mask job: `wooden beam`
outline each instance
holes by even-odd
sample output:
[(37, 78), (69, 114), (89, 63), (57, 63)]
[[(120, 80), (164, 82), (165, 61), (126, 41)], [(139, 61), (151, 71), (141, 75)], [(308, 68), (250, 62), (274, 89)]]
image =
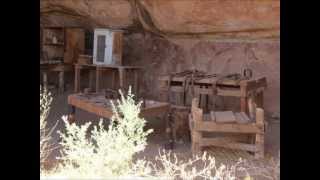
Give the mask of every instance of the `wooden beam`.
[(221, 124), (213, 122), (201, 122), (195, 121), (195, 129), (199, 131), (216, 132), (221, 132), (240, 133), (261, 133), (261, 132), (263, 129), (263, 127), (259, 127), (254, 124), (255, 123), (245, 124)]
[(232, 139), (222, 138), (202, 138), (200, 144), (200, 146), (215, 146), (228, 148), (232, 149), (236, 149), (253, 152), (257, 152), (258, 150), (256, 146), (254, 145), (242, 143), (234, 142), (232, 142)]

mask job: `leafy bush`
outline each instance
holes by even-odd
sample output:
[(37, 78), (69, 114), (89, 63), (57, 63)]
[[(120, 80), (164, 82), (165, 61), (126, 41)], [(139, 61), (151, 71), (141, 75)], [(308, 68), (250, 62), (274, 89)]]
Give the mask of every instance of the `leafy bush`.
[(50, 143), (52, 130), (54, 129), (53, 127), (51, 130), (47, 129), (46, 124), (47, 126), (46, 120), (49, 113), (50, 107), (52, 100), (51, 94), (49, 91), (48, 93), (46, 89), (43, 90), (40, 85), (40, 168), (42, 169), (45, 162), (50, 153), (53, 149), (53, 145)]
[(93, 131), (91, 131), (91, 135), (87, 138), (88, 129), (91, 124), (90, 122), (78, 127), (76, 124), (69, 124), (65, 117), (63, 117), (66, 127), (66, 132), (64, 133), (59, 132), (62, 139), (62, 155), (61, 159), (63, 163), (57, 168), (56, 174), (66, 175), (72, 178), (94, 178), (111, 177), (127, 175), (133, 167), (133, 155), (138, 152), (143, 150), (147, 144), (146, 141), (146, 136), (152, 132), (152, 130), (144, 131), (143, 129), (146, 122), (144, 119), (139, 117), (141, 102), (136, 105), (130, 90), (126, 98), (121, 92), (121, 98), (115, 102), (116, 106), (112, 101), (113, 113), (114, 113), (107, 131), (104, 127), (104, 122), (100, 120), (99, 125), (94, 127)]
[(120, 92), (121, 98), (112, 104), (114, 116), (112, 118), (107, 131), (102, 120), (95, 126), (91, 132), (87, 132), (91, 124), (90, 122), (78, 127), (75, 123), (71, 124), (63, 117), (66, 127), (65, 133), (60, 132), (62, 149), (61, 162), (56, 169), (50, 172), (42, 173), (41, 179), (103, 179), (110, 178), (131, 179), (135, 178), (158, 179), (201, 179), (224, 180), (234, 180), (239, 175), (238, 172), (242, 171), (246, 173), (243, 177), (247, 180), (251, 179), (247, 172), (243, 167), (243, 160), (231, 166), (227, 166), (223, 165), (217, 166), (214, 158), (205, 153), (201, 156), (195, 156), (187, 161), (180, 161), (174, 153), (164, 151), (155, 158), (155, 162), (148, 161), (144, 159), (133, 160), (133, 156), (137, 153), (143, 151), (147, 144), (146, 139), (147, 135), (153, 131), (151, 130), (143, 131), (146, 121), (139, 117), (141, 103), (136, 104), (130, 91), (126, 97)]

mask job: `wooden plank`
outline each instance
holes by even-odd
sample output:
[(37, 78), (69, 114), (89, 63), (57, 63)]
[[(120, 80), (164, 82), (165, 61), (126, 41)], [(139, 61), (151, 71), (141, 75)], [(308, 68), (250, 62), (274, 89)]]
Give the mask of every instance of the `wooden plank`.
[(234, 124), (236, 123), (228, 124), (224, 124), (212, 122), (197, 122), (196, 120), (195, 125), (195, 129), (199, 131), (214, 132), (220, 132), (239, 133), (259, 133), (262, 131), (263, 127), (259, 127), (254, 124), (255, 123), (243, 124)]
[(64, 91), (64, 71), (60, 71), (62, 72), (59, 72), (59, 93), (63, 93)]
[(58, 65), (54, 65), (54, 66), (49, 68), (51, 72), (52, 71), (58, 71), (56, 72), (65, 71), (72, 71), (73, 67), (70, 65), (64, 64), (60, 64)]
[(230, 96), (237, 97), (241, 97), (241, 91), (238, 89), (229, 89), (223, 88), (225, 89), (219, 88), (217, 88), (217, 95), (222, 96)]
[(262, 127), (262, 130), (258, 133), (256, 135), (256, 144), (258, 148), (259, 151), (255, 154), (255, 158), (263, 158), (264, 156), (264, 143), (265, 145), (264, 136), (264, 110), (261, 108), (257, 108), (256, 111), (256, 122), (258, 126)]
[(236, 118), (237, 122), (237, 123), (242, 124), (247, 124), (252, 122), (244, 112), (239, 112), (241, 113), (235, 113)]
[(226, 138), (202, 138), (200, 142), (200, 146), (216, 146), (233, 149), (244, 150), (244, 151), (257, 152), (258, 150), (256, 146), (255, 145), (247, 144), (243, 143), (231, 142), (230, 141), (225, 139)]
[[(225, 89), (219, 88), (217, 88), (217, 95), (222, 96), (228, 96), (241, 97), (241, 93), (239, 89), (233, 88), (234, 89), (229, 89), (223, 88)], [(213, 95), (213, 93), (212, 88), (200, 88), (199, 86), (195, 86), (194, 89), (198, 94)], [(174, 92), (184, 92), (184, 90), (183, 86), (171, 86), (171, 91)], [(161, 90), (166, 91), (167, 86), (165, 85), (162, 86), (164, 87), (160, 86)]]
[(254, 100), (254, 97), (249, 97), (248, 100), (248, 110), (250, 118), (254, 119), (255, 114), (254, 113), (256, 112), (254, 112), (256, 108), (256, 104)]
[[(218, 84), (234, 86), (238, 86), (239, 85), (237, 81), (228, 79), (220, 80)], [(207, 78), (201, 79), (196, 81), (196, 83), (201, 83), (210, 85), (218, 79), (216, 78), (212, 77), (214, 78)], [(174, 82), (184, 82), (185, 78), (186, 77), (173, 77), (172, 80)], [(161, 81), (167, 81), (169, 80), (169, 76), (160, 76), (159, 79)]]
[(115, 64), (118, 65), (122, 65), (122, 53), (123, 49), (122, 42), (123, 33), (121, 32), (112, 32), (114, 33), (113, 44), (113, 59), (115, 60)]
[(257, 108), (256, 111), (256, 124), (262, 126), (264, 126), (264, 110), (261, 108)]
[(216, 122), (215, 112), (214, 111), (210, 111), (211, 121)]
[(236, 119), (233, 112), (231, 111), (216, 111), (215, 114), (215, 121), (218, 123), (235, 123), (236, 121)]

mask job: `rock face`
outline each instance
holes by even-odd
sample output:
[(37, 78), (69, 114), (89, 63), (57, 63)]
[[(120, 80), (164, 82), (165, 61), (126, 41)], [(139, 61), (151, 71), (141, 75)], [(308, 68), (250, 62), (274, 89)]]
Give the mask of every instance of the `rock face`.
[(247, 34), (248, 36), (257, 35), (268, 37), (277, 36), (279, 29), (279, 1), (264, 1), (254, 0), (250, 1), (244, 0), (236, 1), (226, 0), (228, 1), (214, 0), (203, 0), (199, 1), (193, 0), (175, 0), (171, 1), (155, 0), (151, 1), (147, 0), (143, 0), (141, 3), (152, 21), (150, 27), (153, 23), (155, 29), (157, 29), (162, 32), (174, 34), (200, 34), (219, 34), (222, 36), (238, 36)]
[(124, 50), (123, 59), (126, 64), (133, 65), (142, 65), (146, 67), (144, 73), (141, 91), (150, 97), (157, 99), (157, 77), (162, 74), (194, 68), (212, 73), (227, 72), (239, 72), (242, 66), (247, 66), (253, 69), (255, 76), (267, 76), (268, 88), (265, 94), (265, 101), (266, 111), (272, 113), (280, 111), (280, 46), (279, 38), (280, 34), (280, 0), (275, 0), (40, 0), (40, 24), (48, 26), (78, 26), (88, 29), (99, 27), (106, 28), (119, 28), (127, 30), (124, 37)]
[(124, 28), (131, 26), (133, 23), (132, 8), (130, 4), (127, 0), (87, 0), (40, 0), (40, 13), (41, 15), (40, 20), (43, 25), (60, 26), (83, 26), (89, 28), (91, 28), (99, 26), (103, 27)]
[(242, 67), (248, 67), (252, 69), (254, 77), (266, 76), (268, 85), (265, 95), (265, 104), (267, 112), (278, 112), (280, 108), (280, 44), (279, 40), (263, 40), (254, 42), (232, 41), (213, 41), (193, 39), (182, 39), (170, 41), (162, 38), (153, 36), (149, 34), (145, 35), (138, 33), (126, 37), (123, 58), (128, 65), (140, 65), (145, 67), (143, 82), (142, 93), (156, 99), (158, 96), (158, 83), (157, 78), (161, 75), (167, 74), (171, 72), (177, 72), (195, 68), (210, 73), (231, 73), (240, 72)]
[(226, 37), (267, 38), (279, 36), (280, 18), (280, 0), (241, 0), (235, 1), (229, 0), (225, 1), (221, 0), (172, 0), (168, 1), (158, 0), (71, 0), (41, 0), (40, 7), (41, 19), (43, 23), (52, 24), (68, 25), (76, 23), (91, 27), (101, 26), (102, 27), (143, 29), (151, 31), (155, 33), (169, 36), (194, 35), (210, 35), (216, 37)]

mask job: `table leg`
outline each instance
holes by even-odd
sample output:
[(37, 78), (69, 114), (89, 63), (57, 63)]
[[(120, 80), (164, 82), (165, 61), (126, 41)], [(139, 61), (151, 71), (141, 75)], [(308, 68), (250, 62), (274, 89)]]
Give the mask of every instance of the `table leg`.
[(173, 126), (174, 126), (171, 111), (169, 110), (167, 114), (166, 112), (164, 119), (165, 117), (166, 127), (166, 134), (168, 142), (169, 143), (165, 144), (165, 148), (167, 149), (171, 149), (171, 150), (173, 149), (175, 144), (174, 145), (174, 141)]
[(89, 70), (89, 88), (92, 89), (93, 87), (93, 79), (94, 77), (93, 72), (90, 68)]
[(100, 81), (101, 69), (98, 67), (96, 67), (96, 92), (99, 92), (100, 88)]
[(64, 91), (64, 71), (60, 71), (59, 74), (59, 93), (63, 93)]
[(116, 80), (116, 73), (113, 69), (111, 72), (111, 79), (112, 77), (111, 82), (111, 89), (116, 90), (115, 84)]
[(74, 92), (77, 93), (80, 91), (80, 80), (81, 72), (81, 68), (76, 65), (75, 68), (75, 78), (74, 83), (75, 81), (74, 88)]
[(126, 79), (125, 78), (126, 74), (125, 73), (125, 69), (121, 68), (118, 69), (119, 73), (119, 78), (120, 88), (123, 93), (125, 90), (125, 85)]
[(47, 72), (43, 72), (43, 87), (46, 92), (48, 89), (47, 90), (48, 86), (47, 76)]
[(138, 96), (139, 92), (138, 94), (139, 88), (139, 79), (138, 78), (139, 74), (138, 70), (133, 70), (134, 76), (134, 92), (136, 97), (138, 97)]
[(73, 105), (69, 106), (70, 110), (69, 111), (68, 119), (66, 119), (70, 122), (68, 123), (74, 123), (75, 121), (75, 106), (71, 106)]

